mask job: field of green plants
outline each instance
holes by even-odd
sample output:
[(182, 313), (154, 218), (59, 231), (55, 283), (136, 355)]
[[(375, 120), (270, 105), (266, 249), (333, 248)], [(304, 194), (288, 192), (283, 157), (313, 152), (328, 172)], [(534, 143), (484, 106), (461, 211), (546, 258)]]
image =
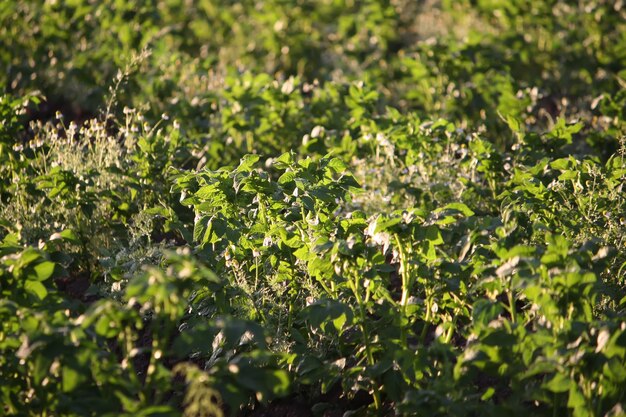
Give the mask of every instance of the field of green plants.
[(626, 416), (626, 2), (619, 0), (246, 0), (238, 2), (210, 0), (3, 0), (0, 7), (0, 416), (246, 417), (453, 416)]

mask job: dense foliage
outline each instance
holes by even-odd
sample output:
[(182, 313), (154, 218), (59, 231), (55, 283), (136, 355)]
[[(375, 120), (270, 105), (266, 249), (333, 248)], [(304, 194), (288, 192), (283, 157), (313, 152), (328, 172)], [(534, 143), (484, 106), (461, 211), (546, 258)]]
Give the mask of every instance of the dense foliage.
[(343, 416), (360, 415), (499, 416), (626, 416), (626, 6), (622, 1), (500, 0), (424, 1), (271, 0), (238, 2), (154, 0), (146, 2), (8, 0), (0, 3), (0, 246), (0, 414), (26, 416)]

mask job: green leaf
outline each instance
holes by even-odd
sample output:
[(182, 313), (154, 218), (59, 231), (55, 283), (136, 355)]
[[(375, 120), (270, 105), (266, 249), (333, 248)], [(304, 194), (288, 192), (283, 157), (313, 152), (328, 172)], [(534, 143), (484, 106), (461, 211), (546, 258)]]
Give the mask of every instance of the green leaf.
[(576, 384), (570, 384), (568, 400), (567, 404), (569, 408), (585, 407), (586, 403), (585, 399), (583, 395)]
[(272, 384), (268, 386), (272, 387), (273, 394), (277, 396), (283, 396), (288, 394), (291, 386), (291, 381), (288, 372), (281, 370), (275, 370), (271, 372), (270, 377)]
[(294, 181), (296, 177), (295, 173), (291, 171), (289, 171), (284, 173), (279, 177), (278, 182), (280, 184), (286, 184)]
[(435, 225), (430, 225), (432, 226), (428, 226), (425, 230), (425, 236), (428, 241), (433, 245), (440, 245), (444, 243), (444, 241), (439, 230)]
[(45, 286), (41, 282), (37, 281), (27, 280), (24, 285), (25, 290), (29, 293), (33, 295), (42, 300), (47, 296), (48, 292)]
[(343, 160), (339, 158), (334, 158), (329, 161), (327, 166), (337, 173), (341, 173), (348, 169), (347, 168), (347, 167)]
[(507, 115), (505, 118), (507, 124), (511, 131), (515, 133), (519, 133), (522, 132), (522, 127), (521, 129), (522, 124), (515, 118), (513, 116)]
[(571, 161), (570, 158), (561, 158), (553, 161), (549, 164), (551, 168), (558, 170), (564, 171), (569, 169), (571, 165)]
[[(36, 280), (40, 281), (44, 281), (48, 279), (53, 274), (55, 266), (53, 262), (48, 261), (44, 261), (36, 265), (34, 268), (36, 275)], [(29, 279), (33, 279), (30, 276)]]
[(353, 318), (353, 314), (349, 306), (338, 301), (324, 299), (316, 302), (307, 307), (302, 313), (313, 327), (318, 327), (323, 331), (329, 330), (327, 325), (331, 322), (334, 329), (341, 334), (345, 327), (346, 326), (352, 324)]
[(487, 299), (479, 299), (474, 303), (472, 313), (472, 318), (473, 322), (477, 325), (481, 325), (487, 327), (489, 323), (499, 317), (503, 310), (500, 303), (491, 301)]
[(491, 331), (485, 336), (481, 339), (481, 343), (486, 346), (492, 346), (502, 348), (502, 347), (511, 346), (515, 345), (518, 341), (514, 335), (509, 333), (503, 329), (496, 329), (494, 330), (490, 329)]
[(338, 317), (332, 320), (332, 322), (335, 328), (336, 329), (341, 332), (348, 319), (347, 315), (345, 314), (346, 313), (342, 314)]
[(481, 401), (486, 401), (490, 399), (495, 393), (495, 389), (493, 387), (489, 387), (481, 397)]
[(70, 229), (65, 229), (59, 233), (55, 233), (50, 237), (50, 241), (59, 239), (67, 241), (75, 244), (79, 244), (80, 240), (74, 231)]
[(64, 392), (71, 392), (83, 382), (87, 379), (83, 374), (84, 371), (78, 370), (66, 364), (62, 369), (62, 387)]
[(577, 171), (569, 170), (565, 171), (558, 177), (559, 182), (560, 181), (567, 181), (572, 180), (577, 178), (579, 174)]
[(246, 365), (241, 367), (235, 374), (237, 382), (243, 386), (257, 393), (257, 398), (263, 401), (267, 401), (273, 396), (283, 396), (288, 394), (291, 383), (288, 372), (281, 370), (268, 370)]
[(456, 203), (451, 203), (441, 208), (435, 210), (435, 213), (438, 213), (449, 210), (454, 210), (459, 212), (463, 214), (464, 216), (469, 217), (474, 216), (475, 212), (469, 208), (466, 204), (458, 202), (454, 202)]
[(107, 338), (111, 338), (118, 334), (119, 330), (115, 326), (116, 323), (112, 322), (110, 317), (103, 315), (98, 320), (95, 326), (95, 330), (97, 334)]
[(285, 169), (289, 167), (289, 166), (293, 164), (293, 159), (291, 153), (287, 152), (285, 153), (284, 153), (279, 157), (275, 159), (273, 165), (278, 169)]
[(240, 159), (240, 163), (235, 172), (248, 172), (252, 171), (253, 168), (260, 158), (259, 155), (249, 154)]
[(307, 261), (314, 258), (315, 254), (305, 245), (303, 245), (303, 246), (296, 250), (293, 254), (297, 259), (303, 260)]
[(210, 238), (212, 230), (212, 226), (211, 217), (206, 215), (201, 217), (196, 222), (194, 226), (193, 237), (193, 241), (200, 243), (206, 243)]
[(26, 266), (30, 264), (36, 260), (41, 258), (41, 254), (36, 250), (32, 248), (26, 248), (22, 253), (19, 258), (19, 264), (23, 266)]
[(552, 392), (559, 393), (568, 391), (572, 382), (567, 376), (562, 373), (556, 373), (553, 378), (549, 381), (543, 384), (543, 387), (547, 389)]

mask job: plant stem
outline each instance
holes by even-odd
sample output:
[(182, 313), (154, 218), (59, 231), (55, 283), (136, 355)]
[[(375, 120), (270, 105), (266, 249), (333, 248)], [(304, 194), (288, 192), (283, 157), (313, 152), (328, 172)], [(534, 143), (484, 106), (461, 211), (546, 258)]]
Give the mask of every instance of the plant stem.
[(430, 297), (428, 294), (425, 301), (426, 313), (424, 320), (424, 326), (421, 333), (420, 337), (422, 344), (425, 344), (425, 341), (427, 333), (428, 328), (428, 324), (430, 320), (431, 310)]
[[(359, 291), (359, 281), (358, 274), (355, 274), (355, 279), (350, 283), (359, 308), (360, 324), (362, 332), (368, 365), (371, 366), (375, 365), (375, 362), (370, 341), (370, 336), (368, 328), (366, 324), (367, 322), (367, 317), (365, 307)], [(373, 394), (374, 406), (376, 410), (380, 410), (381, 404), (380, 393), (375, 381), (374, 380), (373, 389)]]
[(516, 309), (515, 302), (512, 291), (509, 287), (509, 291), (508, 289), (507, 294), (509, 304), (509, 308), (511, 316), (511, 322), (514, 323), (516, 322)]
[[(407, 259), (404, 249), (397, 234), (393, 234), (395, 239), (400, 258), (400, 271), (402, 283), (402, 294), (400, 302), (402, 317), (407, 317), (407, 307), (410, 289), (410, 275), (409, 275)], [(403, 345), (407, 345), (407, 330), (405, 326), (401, 326), (401, 338)]]

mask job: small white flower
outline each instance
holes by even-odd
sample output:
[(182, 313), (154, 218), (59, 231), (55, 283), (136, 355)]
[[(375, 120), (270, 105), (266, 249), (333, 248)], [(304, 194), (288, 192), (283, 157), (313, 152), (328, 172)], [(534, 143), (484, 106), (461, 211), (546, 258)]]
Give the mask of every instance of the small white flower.
[(313, 138), (315, 138), (319, 137), (324, 130), (324, 129), (322, 126), (316, 125), (311, 132), (310, 136)]
[(287, 95), (291, 94), (294, 90), (294, 81), (295, 81), (293, 77), (289, 77), (282, 86), (281, 88), (281, 92), (286, 95)]
[(438, 312), (438, 305), (435, 301), (431, 306), (431, 311), (434, 315), (435, 314)]

